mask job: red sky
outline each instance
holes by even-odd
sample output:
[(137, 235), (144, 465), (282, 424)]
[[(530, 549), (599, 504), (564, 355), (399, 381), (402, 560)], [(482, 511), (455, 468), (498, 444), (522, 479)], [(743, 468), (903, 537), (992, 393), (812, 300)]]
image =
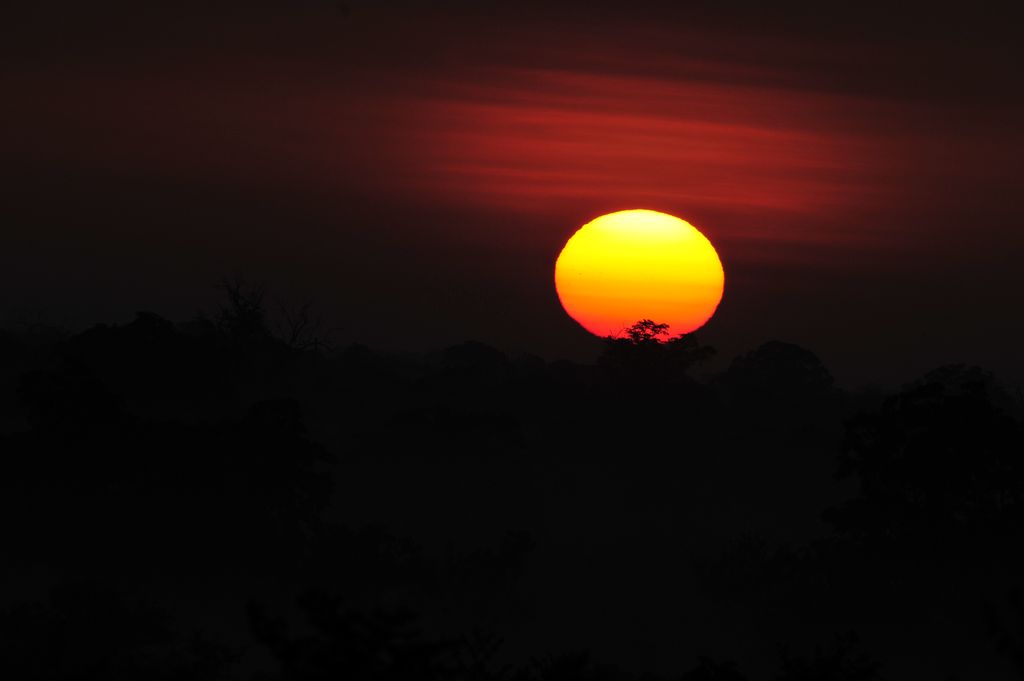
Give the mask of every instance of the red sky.
[(313, 299), (335, 317), (345, 337), (391, 347), (421, 348), (474, 337), (506, 349), (585, 358), (596, 346), (558, 307), (550, 275), (561, 244), (581, 223), (610, 210), (643, 207), (674, 213), (700, 227), (718, 247), (726, 269), (726, 294), (718, 314), (701, 335), (728, 355), (776, 337), (816, 350), (845, 382), (902, 380), (944, 361), (980, 362), (1020, 379), (1024, 327), (1015, 312), (1023, 289), (1020, 185), (1021, 53), (998, 12), (952, 15), (860, 9), (781, 11), (736, 6), (731, 14), (704, 7), (567, 5), (558, 12), (528, 3), (496, 11), (457, 3), (330, 3), (182, 3), (158, 10), (122, 3), (24, 9), (7, 23), (2, 144), (12, 198), (1, 256), (0, 312), (36, 307), (82, 321), (121, 320), (139, 306), (180, 315), (209, 302), (212, 282), (235, 273), (264, 280), (284, 296)]

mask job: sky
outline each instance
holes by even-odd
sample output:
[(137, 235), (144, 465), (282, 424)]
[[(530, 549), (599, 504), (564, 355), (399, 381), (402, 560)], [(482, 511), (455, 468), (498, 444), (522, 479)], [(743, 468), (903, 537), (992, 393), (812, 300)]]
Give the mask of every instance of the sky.
[(356, 341), (389, 350), (425, 350), (473, 338), (509, 351), (587, 360), (601, 345), (562, 311), (553, 286), (554, 261), (575, 229), (602, 213), (636, 207), (665, 211), (692, 222), (716, 245), (726, 273), (725, 295), (717, 313), (697, 335), (727, 359), (773, 338), (815, 350), (844, 385), (900, 383), (948, 361), (982, 364), (1011, 382), (1024, 383), (1024, 323), (1019, 311), (1024, 284), (1021, 188), (1022, 52), (1007, 4), (945, 10), (931, 3), (823, 8), (817, 3), (535, 3), (273, 1), (30, 3), (2, 10), (0, 60), (3, 230), (0, 234), (0, 318), (40, 315), (71, 326), (128, 320), (141, 308), (179, 319), (212, 305), (220, 278), (265, 281), (274, 304), (312, 302), (343, 342)]

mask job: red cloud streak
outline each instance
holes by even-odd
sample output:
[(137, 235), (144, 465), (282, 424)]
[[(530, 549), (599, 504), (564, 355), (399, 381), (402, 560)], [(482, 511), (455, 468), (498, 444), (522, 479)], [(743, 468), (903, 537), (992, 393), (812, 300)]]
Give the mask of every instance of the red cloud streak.
[(542, 209), (551, 203), (616, 201), (627, 206), (688, 206), (693, 210), (727, 207), (731, 210), (812, 213), (861, 203), (872, 190), (869, 174), (881, 150), (867, 138), (835, 129), (833, 114), (845, 104), (839, 98), (773, 89), (685, 80), (607, 76), (567, 71), (504, 69), (488, 74), (485, 83), (441, 83), (432, 94), (402, 101), (410, 116), (404, 148), (417, 171), (408, 181), (410, 189), (446, 200)]

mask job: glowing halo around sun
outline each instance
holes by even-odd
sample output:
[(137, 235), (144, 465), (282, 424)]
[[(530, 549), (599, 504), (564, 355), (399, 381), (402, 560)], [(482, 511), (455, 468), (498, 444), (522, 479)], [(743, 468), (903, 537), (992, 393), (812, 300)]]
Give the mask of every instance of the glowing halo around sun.
[(705, 324), (715, 312), (724, 291), (724, 271), (716, 250), (705, 236), (688, 222), (668, 214), (649, 210), (625, 210), (600, 216), (584, 225), (568, 240), (555, 264), (555, 285), (561, 303), (569, 316), (597, 336), (617, 336), (634, 323), (644, 319), (668, 324), (669, 335), (689, 333)]

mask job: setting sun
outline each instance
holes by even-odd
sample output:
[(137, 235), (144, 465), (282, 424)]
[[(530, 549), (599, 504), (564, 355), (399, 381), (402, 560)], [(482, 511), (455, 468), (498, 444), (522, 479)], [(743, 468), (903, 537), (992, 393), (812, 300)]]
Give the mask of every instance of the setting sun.
[(723, 295), (724, 273), (718, 254), (707, 238), (688, 222), (667, 214), (649, 210), (625, 210), (601, 216), (584, 225), (567, 242), (555, 264), (555, 285), (560, 300), (567, 313), (587, 330), (599, 336), (616, 336), (641, 318), (669, 324), (669, 334), (688, 333), (702, 326), (714, 313)]

